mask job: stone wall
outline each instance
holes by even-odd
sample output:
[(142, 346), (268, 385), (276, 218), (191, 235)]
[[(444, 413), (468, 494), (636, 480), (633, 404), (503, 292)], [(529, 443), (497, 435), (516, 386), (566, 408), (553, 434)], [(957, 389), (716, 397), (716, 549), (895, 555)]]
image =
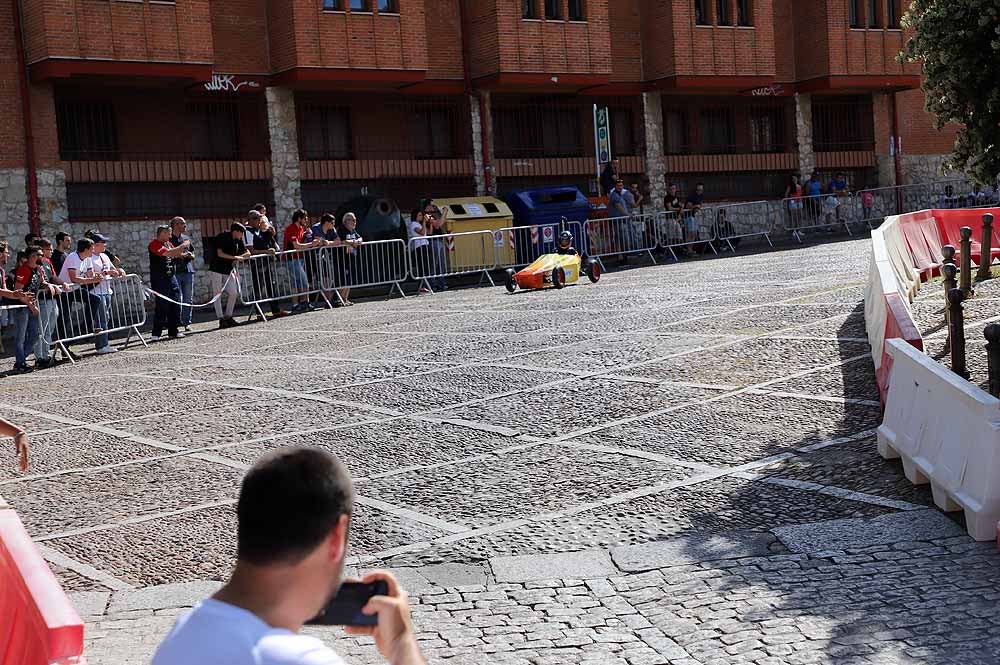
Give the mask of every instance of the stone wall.
[(24, 236), (30, 229), (27, 191), (26, 186), (26, 169), (1, 169), (0, 174), (0, 239), (9, 240), (16, 248), (20, 244)]
[(944, 164), (951, 155), (946, 154), (934, 155), (908, 155), (904, 153), (901, 160), (902, 177), (905, 184), (916, 184), (955, 178), (964, 178), (963, 174), (950, 170), (943, 170)]
[(798, 146), (799, 158), (799, 169), (803, 182), (811, 176), (816, 167), (815, 154), (813, 147), (812, 111), (811, 95), (795, 93), (795, 102), (796, 137)]
[(278, 87), (267, 87), (266, 92), (267, 112), (271, 157), (272, 181), (276, 208), (273, 213), (273, 218), (277, 220), (290, 220), (293, 211), (301, 206), (301, 174), (297, 132), (297, 122), (295, 106), (294, 93), (291, 89)]
[(663, 135), (662, 95), (658, 92), (647, 92), (642, 94), (643, 106), (645, 143), (645, 151), (644, 160), (646, 175), (648, 182), (648, 192), (646, 196), (649, 212), (659, 212), (663, 210), (663, 201), (667, 192), (666, 171), (664, 156)]

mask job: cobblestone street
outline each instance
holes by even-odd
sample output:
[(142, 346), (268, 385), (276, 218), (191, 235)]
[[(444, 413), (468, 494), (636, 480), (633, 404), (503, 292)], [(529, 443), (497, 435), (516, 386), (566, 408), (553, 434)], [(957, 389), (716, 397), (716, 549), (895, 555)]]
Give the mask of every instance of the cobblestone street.
[[(176, 617), (225, 579), (235, 555), (235, 499), (243, 471), (263, 452), (284, 445), (316, 445), (338, 454), (356, 478), (358, 498), (352, 525), (352, 566), (392, 568), (410, 592), (422, 644), (431, 663), (618, 664), (1000, 663), (1000, 559), (995, 545), (968, 539), (961, 517), (934, 509), (929, 487), (909, 484), (899, 463), (881, 460), (874, 444), (881, 413), (863, 318), (870, 240), (864, 239), (662, 266), (631, 267), (563, 290), (508, 294), (501, 288), (460, 289), (429, 296), (381, 300), (223, 331), (206, 324), (187, 338), (0, 382), (0, 414), (28, 428), (34, 448), (30, 475), (0, 467), (0, 495), (16, 509), (87, 622), (88, 665), (145, 663)], [(381, 663), (372, 645), (334, 629), (312, 629), (352, 663)], [(941, 297), (935, 284), (913, 308), (928, 334)], [(982, 354), (980, 341), (970, 341), (970, 360)]]

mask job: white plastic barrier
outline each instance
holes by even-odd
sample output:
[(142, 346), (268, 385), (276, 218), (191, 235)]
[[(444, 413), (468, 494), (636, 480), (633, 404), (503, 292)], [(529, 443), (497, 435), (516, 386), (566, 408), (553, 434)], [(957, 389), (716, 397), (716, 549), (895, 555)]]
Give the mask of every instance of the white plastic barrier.
[(892, 360), (892, 373), (883, 422), (877, 432), (879, 454), (886, 459), (902, 458), (907, 479), (916, 484), (930, 482), (936, 506), (945, 511), (964, 510), (969, 535), (979, 541), (993, 540), (997, 535), (997, 524), (1000, 519), (1000, 401), (900, 339), (893, 339), (886, 342), (886, 349)]
[(901, 292), (905, 293), (911, 302), (919, 290), (921, 282), (920, 270), (916, 266), (909, 249), (902, 230), (899, 217), (892, 217), (878, 229), (873, 231), (873, 241), (877, 236), (881, 236), (885, 249), (887, 257), (899, 281)]

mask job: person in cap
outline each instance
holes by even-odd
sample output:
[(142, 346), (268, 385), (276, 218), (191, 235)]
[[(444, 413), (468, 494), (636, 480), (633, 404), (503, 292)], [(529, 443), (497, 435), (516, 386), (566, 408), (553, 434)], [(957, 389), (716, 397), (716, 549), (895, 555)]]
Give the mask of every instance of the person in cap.
[(115, 278), (124, 276), (124, 272), (115, 266), (106, 252), (109, 239), (98, 232), (91, 232), (89, 237), (93, 243), (93, 253), (81, 263), (80, 270), (86, 278), (101, 278), (92, 286), (91, 293), (95, 300), (94, 322), (95, 342), (95, 347), (98, 354), (114, 354), (117, 350), (111, 347), (109, 337), (107, 332), (114, 323), (111, 319), (112, 298), (114, 293), (111, 281)]

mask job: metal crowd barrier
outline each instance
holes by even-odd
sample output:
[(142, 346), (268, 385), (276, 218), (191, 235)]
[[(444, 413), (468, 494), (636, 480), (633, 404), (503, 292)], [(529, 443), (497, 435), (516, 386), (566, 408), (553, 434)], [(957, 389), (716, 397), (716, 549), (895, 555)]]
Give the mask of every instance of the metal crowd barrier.
[(495, 285), (489, 271), (497, 269), (497, 256), (494, 250), (494, 232), (490, 230), (445, 234), (427, 237), (423, 236), (410, 238), (408, 246), (409, 275), (431, 291), (431, 281), (459, 275), (482, 273), (481, 281), (488, 280), (491, 285)]
[(675, 249), (708, 245), (714, 253), (718, 253), (714, 243), (717, 239), (715, 217), (714, 212), (709, 208), (702, 208), (698, 210), (686, 210), (679, 213), (669, 211), (659, 213), (654, 224), (657, 232), (657, 244), (667, 249), (676, 260)]
[(315, 295), (319, 295), (332, 307), (323, 285), (332, 281), (324, 275), (328, 268), (328, 262), (323, 260), (321, 254), (327, 247), (318, 247), (302, 250), (292, 250), (268, 254), (258, 254), (235, 264), (231, 279), (237, 280), (240, 301), (254, 308), (261, 319), (266, 320), (261, 305), (290, 299), (294, 297), (310, 300)]
[(407, 279), (408, 271), (406, 252), (407, 245), (400, 239), (366, 242), (352, 251), (348, 246), (336, 246), (320, 248), (319, 256), (323, 267), (323, 290), (335, 292), (337, 298), (341, 300), (340, 289), (363, 288), (381, 286), (390, 286), (389, 295), (396, 291), (406, 297), (401, 285)]
[(103, 306), (89, 288), (79, 286), (66, 293), (61, 293), (55, 296), (60, 310), (52, 342), (52, 346), (58, 346), (72, 362), (73, 356), (68, 353), (66, 345), (101, 335), (112, 336), (122, 332), (128, 332), (122, 348), (127, 348), (134, 333), (145, 347), (146, 343), (139, 329), (147, 323), (145, 287), (139, 275), (129, 274), (122, 277), (109, 279), (113, 295), (108, 308), (106, 324), (99, 326), (101, 317), (98, 309)]
[(569, 230), (573, 235), (576, 249), (582, 254), (590, 254), (583, 223), (578, 221), (564, 221), (556, 224), (506, 227), (492, 231), (497, 267), (502, 268), (527, 266), (543, 255), (553, 253), (558, 249), (558, 236), (564, 230)]
[(608, 256), (647, 253), (652, 261), (656, 262), (653, 253), (658, 244), (656, 214), (638, 214), (625, 217), (589, 220), (583, 225), (590, 256), (598, 260), (603, 267), (603, 258)]
[(714, 206), (710, 210), (714, 210), (715, 220), (715, 235), (718, 240), (727, 244), (731, 251), (736, 252), (734, 241), (738, 244), (740, 239), (752, 237), (763, 237), (769, 245), (773, 247), (770, 237), (774, 224), (772, 203), (768, 201), (757, 201), (753, 202)]
[(780, 205), (787, 215), (788, 229), (795, 239), (802, 243), (801, 233), (806, 230), (827, 229), (831, 231), (838, 226), (843, 226), (849, 235), (853, 235), (850, 225), (859, 221), (859, 215), (857, 197), (846, 192), (840, 195), (829, 193), (817, 195), (783, 199)]

